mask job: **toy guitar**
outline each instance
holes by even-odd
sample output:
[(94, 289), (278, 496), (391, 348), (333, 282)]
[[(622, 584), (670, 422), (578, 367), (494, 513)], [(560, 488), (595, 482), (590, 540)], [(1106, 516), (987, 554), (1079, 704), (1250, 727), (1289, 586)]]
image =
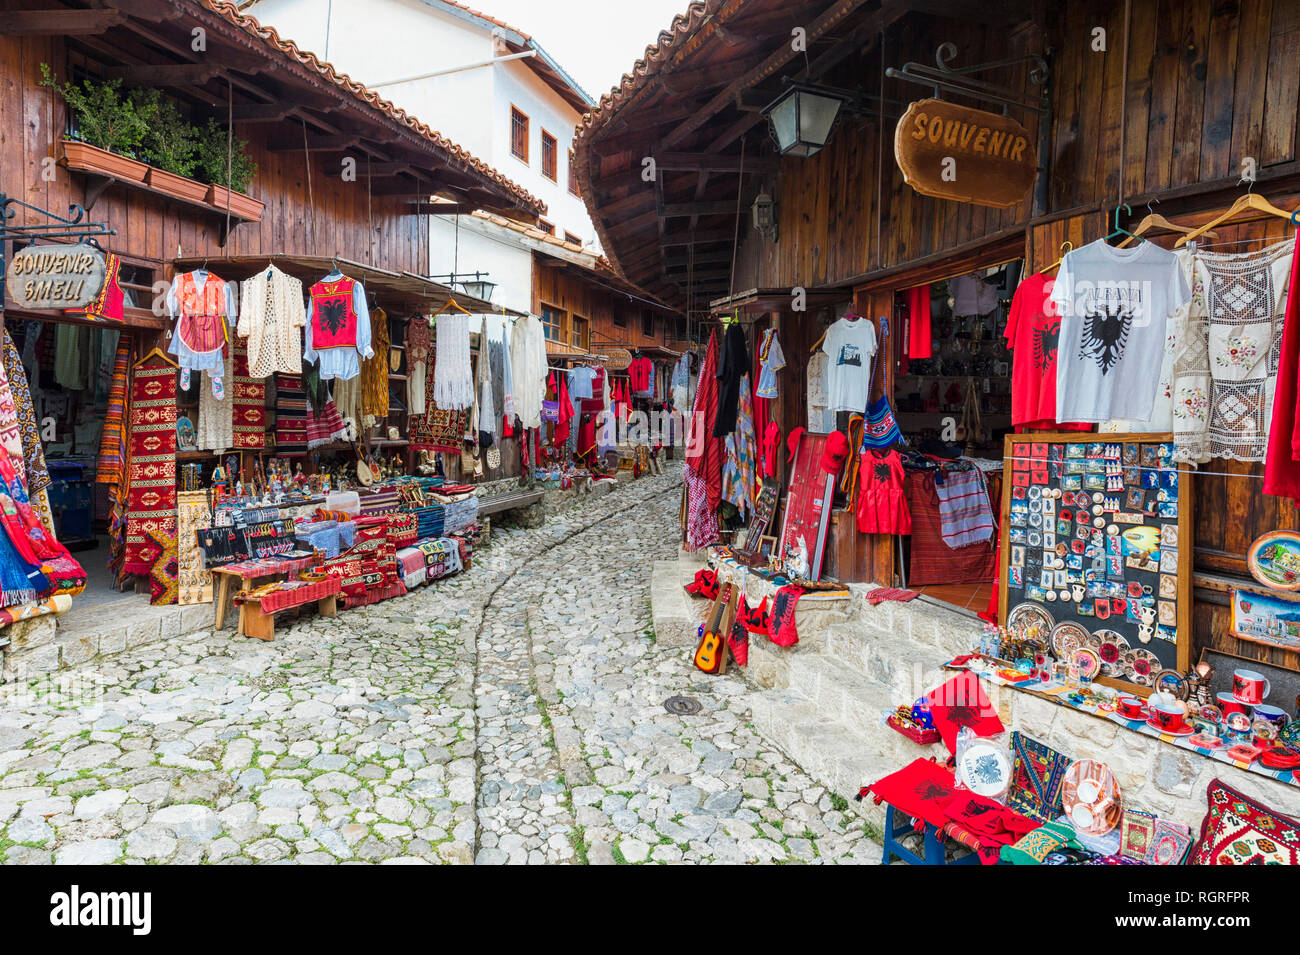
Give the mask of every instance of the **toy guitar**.
[(722, 669), (728, 649), (726, 635), (723, 631), (722, 620), (730, 601), (732, 585), (727, 583), (723, 588), (707, 620), (693, 657), (694, 665), (705, 673), (716, 674)]

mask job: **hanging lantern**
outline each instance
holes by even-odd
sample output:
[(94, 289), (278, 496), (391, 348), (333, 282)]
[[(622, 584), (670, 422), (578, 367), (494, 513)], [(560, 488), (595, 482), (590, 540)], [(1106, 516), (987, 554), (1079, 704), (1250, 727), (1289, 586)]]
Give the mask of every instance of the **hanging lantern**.
[(762, 111), (770, 123), (781, 154), (804, 157), (813, 156), (825, 146), (844, 99), (840, 94), (821, 87), (804, 84), (793, 84)]

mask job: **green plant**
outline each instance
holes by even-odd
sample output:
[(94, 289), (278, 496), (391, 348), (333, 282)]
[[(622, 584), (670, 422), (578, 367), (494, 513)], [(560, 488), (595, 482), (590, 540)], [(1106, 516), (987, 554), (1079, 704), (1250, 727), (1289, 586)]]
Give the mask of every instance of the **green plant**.
[(99, 83), (84, 78), (79, 85), (67, 80), (61, 86), (47, 63), (41, 63), (41, 85), (55, 90), (64, 100), (73, 117), (77, 137), (88, 144), (133, 158), (138, 153), (156, 113), (156, 104), (143, 103), (122, 92), (120, 79)]
[(242, 193), (247, 191), (250, 182), (257, 171), (257, 164), (247, 153), (247, 141), (235, 136), (231, 144), (229, 177), (227, 177), (228, 135), (226, 128), (214, 119), (209, 119), (205, 128), (200, 131), (197, 144), (197, 166), (200, 177), (211, 183)]
[(140, 109), (151, 109), (154, 115), (143, 141), (144, 156), (150, 164), (169, 172), (184, 176), (193, 175), (197, 162), (199, 132), (182, 114), (175, 102), (162, 98), (158, 90), (151, 88), (132, 91), (132, 99), (139, 104)]

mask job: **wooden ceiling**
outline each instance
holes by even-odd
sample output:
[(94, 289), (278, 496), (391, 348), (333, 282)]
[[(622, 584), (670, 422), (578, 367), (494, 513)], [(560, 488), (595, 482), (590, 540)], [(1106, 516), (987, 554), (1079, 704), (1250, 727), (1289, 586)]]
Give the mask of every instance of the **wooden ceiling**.
[[(268, 144), (271, 151), (310, 152), (319, 169), (337, 174), (341, 153), (358, 157), (358, 175), (370, 175), (375, 195), (438, 196), (469, 208), (482, 208), (513, 219), (533, 222), (546, 211), (543, 203), (444, 137), (296, 45), (221, 0), (0, 0), (0, 35), (64, 37), (70, 52), (83, 55), (108, 78), (121, 77), (126, 85), (163, 89), (224, 122), (230, 106), (236, 123), (276, 123)], [(204, 29), (206, 48), (194, 50), (193, 31)]]

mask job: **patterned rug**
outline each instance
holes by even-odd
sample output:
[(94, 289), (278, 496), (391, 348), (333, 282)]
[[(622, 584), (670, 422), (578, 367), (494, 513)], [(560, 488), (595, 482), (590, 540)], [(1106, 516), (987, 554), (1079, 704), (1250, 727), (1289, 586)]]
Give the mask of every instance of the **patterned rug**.
[[(409, 447), (413, 450), (432, 450), (459, 453), (463, 445), (463, 438), (468, 421), (467, 411), (449, 411), (441, 408), (429, 397), (426, 403), (426, 412), (422, 415), (411, 415), (409, 419)], [(432, 397), (434, 384), (434, 363), (430, 361), (426, 374), (426, 394)]]
[(276, 374), (275, 428), (277, 453), (283, 455), (301, 456), (307, 453), (307, 424), (308, 404), (300, 375)]
[(176, 471), (177, 367), (159, 354), (151, 354), (135, 366), (132, 375), (129, 450), (126, 544), (124, 571), (149, 576), (159, 555), (146, 546), (151, 532), (171, 541), (174, 555), (177, 522), (176, 511)]
[(161, 530), (146, 532), (146, 543), (144, 551), (152, 557), (152, 567), (149, 573), (150, 601), (152, 605), (169, 605), (177, 603), (178, 591), (178, 571), (176, 538)]
[(261, 450), (265, 448), (267, 416), (265, 405), (265, 385), (262, 380), (250, 378), (246, 345), (232, 343), (232, 352), (234, 360), (234, 380), (232, 385), (234, 448), (246, 450)]
[(178, 601), (182, 606), (211, 602), (213, 595), (213, 578), (211, 572), (204, 569), (203, 556), (198, 544), (197, 532), (211, 523), (206, 491), (178, 492), (177, 576), (178, 590)]
[(108, 398), (107, 410), (102, 430), (95, 482), (110, 484), (122, 484), (125, 476), (125, 463), (127, 451), (126, 424), (126, 413), (129, 377), (130, 336), (122, 335), (119, 341)]

